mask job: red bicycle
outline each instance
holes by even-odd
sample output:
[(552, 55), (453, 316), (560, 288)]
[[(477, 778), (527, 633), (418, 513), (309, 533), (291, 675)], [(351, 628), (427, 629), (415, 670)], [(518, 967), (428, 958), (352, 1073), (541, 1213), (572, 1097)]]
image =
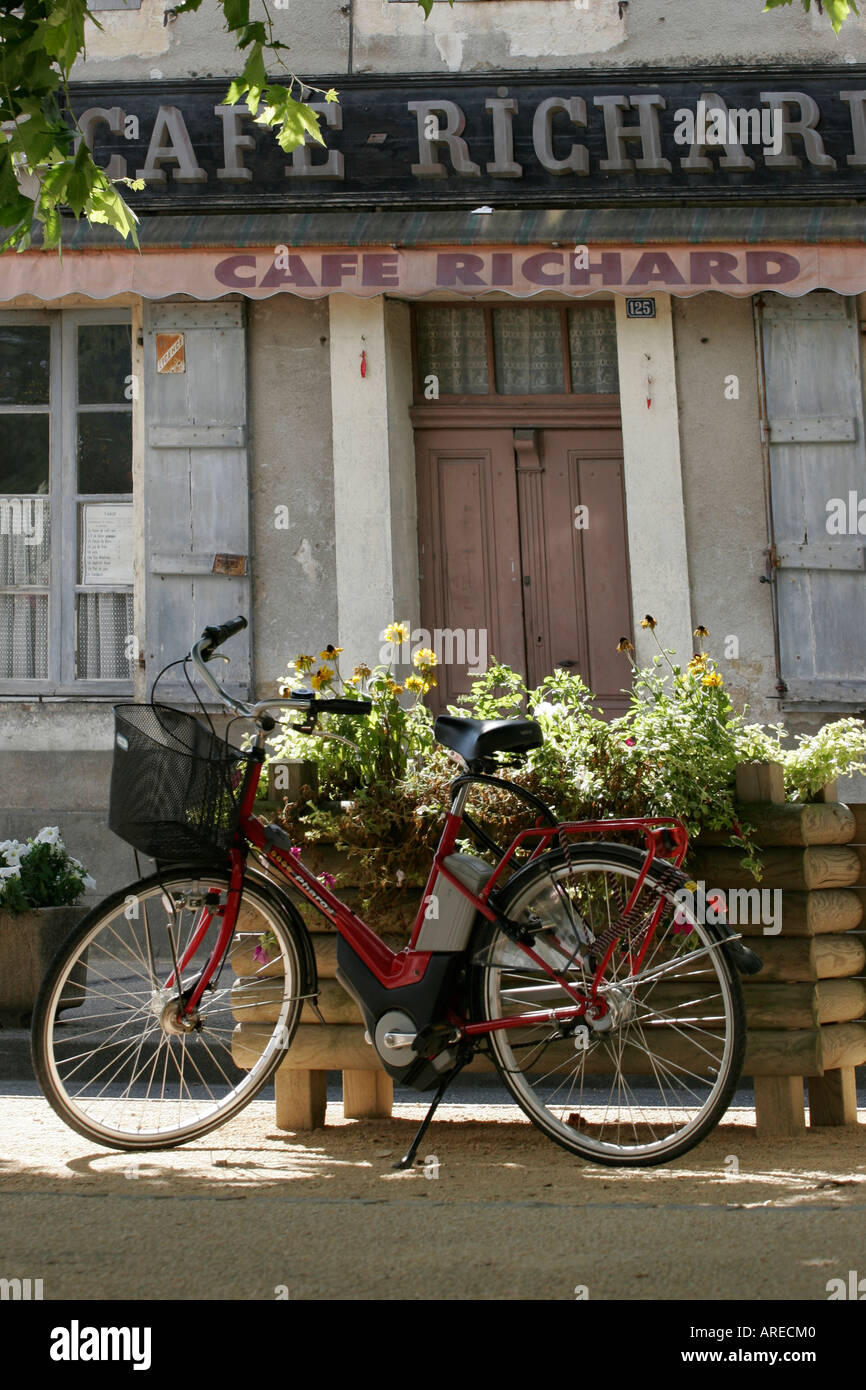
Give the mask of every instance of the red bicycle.
[[(265, 1086), (291, 1046), (305, 1001), (321, 1019), (316, 963), (307, 927), (288, 889), (314, 906), (338, 932), (336, 979), (358, 1004), (371, 1048), (396, 1083), (436, 1094), (401, 1166), (409, 1166), (445, 1089), (480, 1054), (487, 1054), (516, 1103), (547, 1136), (590, 1162), (648, 1166), (676, 1158), (702, 1140), (724, 1114), (739, 1078), (746, 1044), (741, 972), (759, 970), (760, 962), (726, 926), (700, 922), (681, 893), (687, 833), (674, 819), (656, 818), (562, 823), (534, 794), (501, 777), (500, 754), (516, 760), (543, 740), (533, 719), (489, 721), (439, 716), (434, 736), (463, 762), (409, 944), (396, 953), (303, 864), (283, 829), (252, 814), (274, 706), (300, 710), (309, 735), (327, 713), (366, 717), (371, 704), (361, 698), (319, 699), (312, 691), (249, 706), (228, 694), (206, 666), (222, 643), (247, 624), (240, 618), (204, 632), (187, 657), (223, 706), (256, 726), (252, 747), (242, 753), (197, 717), (159, 704), (117, 706), (109, 825), (126, 840), (156, 860), (159, 871), (108, 898), (86, 917), (64, 945), (43, 983), (33, 1018), (34, 1063), (46, 1098), (71, 1128), (104, 1146), (130, 1150), (165, 1149), (203, 1135), (241, 1110)], [(465, 809), (473, 786), (482, 783), (523, 799), (533, 821), (503, 849)], [(644, 848), (598, 840), (599, 834), (640, 832)], [(483, 859), (459, 846), (468, 836), (482, 849)]]

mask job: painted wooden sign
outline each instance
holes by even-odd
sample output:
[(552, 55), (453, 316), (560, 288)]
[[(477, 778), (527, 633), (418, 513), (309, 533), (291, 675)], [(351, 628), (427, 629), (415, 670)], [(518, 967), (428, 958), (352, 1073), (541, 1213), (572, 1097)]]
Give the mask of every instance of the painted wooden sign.
[(128, 197), (140, 210), (314, 208), (584, 206), (646, 202), (820, 200), (866, 195), (866, 67), (849, 64), (839, 69), (739, 69), (582, 71), (459, 76), (316, 78), (317, 88), (337, 87), (340, 102), (327, 104), (311, 92), (326, 145), (309, 142), (287, 156), (242, 105), (225, 105), (225, 80), (73, 85), (72, 105), (86, 140), (109, 175), (144, 178), (147, 188)]

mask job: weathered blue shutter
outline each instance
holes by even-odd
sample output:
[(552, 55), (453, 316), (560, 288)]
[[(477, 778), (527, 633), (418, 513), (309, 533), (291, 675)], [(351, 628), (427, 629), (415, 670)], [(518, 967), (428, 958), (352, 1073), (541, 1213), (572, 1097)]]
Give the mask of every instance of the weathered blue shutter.
[(863, 401), (858, 324), (854, 301), (820, 290), (797, 300), (767, 294), (763, 316), (763, 331), (776, 570), (781, 676), (787, 687), (787, 699), (843, 709), (866, 706), (866, 537), (856, 534), (836, 535), (827, 531), (831, 500), (866, 496), (866, 452), (864, 448)]
[[(205, 627), (242, 614), (250, 619), (248, 449), (244, 304), (232, 303), (146, 303), (144, 307), (145, 504), (147, 569), (145, 597), (146, 660), (149, 689), (161, 667), (183, 655)], [(216, 675), (232, 693), (246, 699), (251, 689), (249, 628), (226, 645), (231, 664), (216, 664)], [(183, 333), (184, 371), (157, 371), (157, 334)], [(160, 681), (159, 691), (177, 699), (189, 693), (179, 668)]]

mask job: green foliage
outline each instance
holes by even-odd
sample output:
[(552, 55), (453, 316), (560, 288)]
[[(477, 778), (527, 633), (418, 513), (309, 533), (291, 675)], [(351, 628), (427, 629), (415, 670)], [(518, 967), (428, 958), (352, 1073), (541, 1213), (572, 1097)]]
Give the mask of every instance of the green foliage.
[(40, 907), (75, 905), (86, 889), (95, 885), (78, 860), (71, 856), (61, 840), (56, 827), (45, 827), (35, 836), (22, 843), (14, 840), (0, 842), (0, 909), (19, 914)]
[[(814, 0), (819, 13), (826, 13), (837, 35), (843, 23), (852, 15), (859, 17), (859, 13), (855, 0)], [(790, 6), (795, 0), (766, 0), (764, 12), (783, 6)], [(800, 0), (806, 12), (810, 12), (812, 0)]]
[[(746, 713), (735, 710), (713, 657), (701, 650), (683, 667), (660, 644), (650, 667), (633, 668), (629, 707), (621, 717), (607, 721), (581, 678), (559, 670), (532, 690), (510, 666), (494, 661), (451, 712), (484, 719), (518, 717), (528, 711), (542, 726), (545, 742), (518, 767), (501, 769), (508, 780), (540, 796), (564, 820), (665, 816), (681, 818), (692, 837), (702, 830), (726, 831), (730, 845), (742, 851), (745, 866), (760, 878), (760, 855), (749, 827), (739, 825), (734, 770), (745, 761), (781, 762), (790, 800), (806, 800), (836, 776), (866, 768), (866, 723), (856, 719), (839, 720), (785, 748), (786, 731), (780, 725), (764, 726), (746, 723)], [(377, 668), (363, 684), (374, 701), (373, 712), (362, 720), (331, 719), (328, 726), (357, 742), (361, 753), (288, 732), (277, 741), (276, 756), (308, 758), (318, 763), (321, 797), (347, 798), (338, 814), (308, 800), (284, 807), (283, 821), (298, 846), (325, 839), (353, 849), (352, 882), (360, 887), (364, 911), (393, 914), (401, 895), (394, 890), (424, 885), (456, 768), (446, 750), (433, 742), (430, 716), (417, 698), (410, 710), (400, 709), (389, 668)], [(502, 847), (529, 823), (527, 809), (513, 797), (493, 788), (475, 787), (468, 810)], [(632, 644), (622, 641), (619, 648), (629, 655)], [(654, 632), (655, 622), (648, 617), (643, 624)], [(314, 659), (299, 658), (307, 670)]]
[[(311, 758), (317, 763), (320, 794), (330, 798), (347, 797), (368, 784), (392, 785), (407, 775), (408, 770), (428, 757), (433, 749), (432, 716), (420, 700), (432, 681), (432, 668), (422, 667), (409, 678), (408, 693), (415, 697), (408, 708), (399, 698), (407, 689), (393, 678), (392, 665), (356, 666), (354, 675), (343, 682), (339, 669), (340, 648), (326, 647), (320, 654), (321, 666), (310, 677), (315, 689), (345, 698), (372, 702), (369, 714), (358, 716), (328, 716), (324, 730), (330, 737), (320, 740), (297, 732), (297, 716), (282, 721), (280, 734), (271, 741), (272, 755), (278, 760)], [(304, 676), (313, 668), (314, 657), (298, 656), (290, 666), (285, 691), (302, 688)], [(327, 711), (326, 699), (321, 708)]]
[[(137, 216), (123, 197), (122, 188), (143, 189), (144, 181), (129, 178), (109, 179), (93, 158), (69, 109), (68, 84), (74, 63), (85, 56), (85, 19), (103, 28), (84, 0), (23, 0), (17, 5), (0, 7), (0, 250), (29, 248), (38, 229), (45, 247), (61, 248), (62, 209), (92, 223), (109, 225), (138, 248)], [(271, 130), (282, 150), (289, 154), (309, 136), (323, 145), (318, 115), (304, 98), (315, 90), (329, 103), (339, 101), (336, 90), (311, 89), (299, 80), (282, 59), (289, 46), (275, 38), (267, 0), (260, 0), (261, 18), (250, 19), (250, 0), (219, 0), (226, 28), (246, 60), (240, 77), (232, 82), (225, 100), (229, 105), (245, 99), (258, 124)], [(203, 0), (185, 0), (173, 10), (176, 15), (199, 11)], [(267, 63), (282, 70), (281, 81), (269, 81)], [(433, 0), (419, 0), (427, 19)]]

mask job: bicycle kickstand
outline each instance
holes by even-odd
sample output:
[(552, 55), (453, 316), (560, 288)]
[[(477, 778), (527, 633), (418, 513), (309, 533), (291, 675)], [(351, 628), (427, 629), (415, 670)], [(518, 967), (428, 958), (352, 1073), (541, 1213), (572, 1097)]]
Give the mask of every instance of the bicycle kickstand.
[(443, 1080), (438, 1087), (431, 1104), (414, 1137), (404, 1157), (392, 1166), (395, 1171), (404, 1170), (412, 1167), (420, 1144), (441, 1101), (446, 1091), (466, 1063), (465, 1061), (459, 1063)]

